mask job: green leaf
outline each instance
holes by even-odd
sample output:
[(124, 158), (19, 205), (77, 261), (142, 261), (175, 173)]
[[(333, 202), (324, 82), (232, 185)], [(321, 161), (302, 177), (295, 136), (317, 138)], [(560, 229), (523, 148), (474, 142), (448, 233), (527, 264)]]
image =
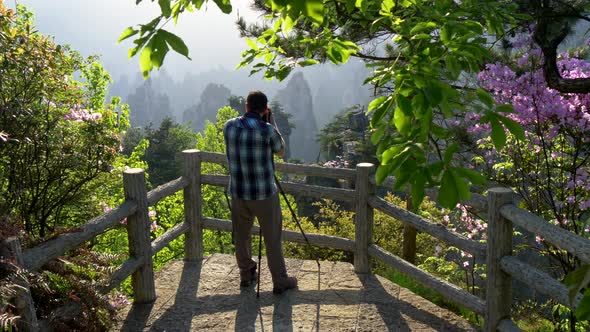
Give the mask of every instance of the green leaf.
[(411, 107), (416, 118), (417, 119), (421, 119), (424, 114), (428, 110), (426, 101), (424, 95), (420, 92), (418, 92), (412, 99), (411, 103)]
[(221, 11), (226, 14), (231, 13), (232, 10), (232, 6), (230, 0), (214, 0), (214, 1)]
[(167, 43), (173, 50), (189, 59), (190, 61), (190, 57), (188, 56), (189, 52), (188, 48), (182, 39), (176, 35), (165, 30), (160, 30), (160, 32), (163, 36)]
[(198, 10), (200, 10), (201, 7), (205, 1), (206, 0), (191, 0), (191, 2), (195, 7)]
[(391, 16), (392, 14), (392, 10), (395, 6), (395, 2), (392, 0), (383, 0), (383, 2), (381, 4), (380, 15), (387, 16)]
[(465, 200), (470, 198), (471, 197), (471, 193), (467, 181), (462, 177), (458, 176), (454, 173), (454, 169), (449, 170), (452, 172), (454, 181), (455, 181), (455, 187), (457, 190), (457, 194), (460, 201)]
[(514, 113), (514, 109), (512, 105), (510, 104), (501, 104), (503, 105), (499, 105), (496, 107), (496, 111), (500, 113)]
[(169, 49), (164, 39), (160, 33), (156, 33), (152, 39), (151, 43), (152, 47), (151, 59), (153, 66), (159, 69), (161, 66), (167, 53), (168, 53)]
[(292, 67), (288, 66), (281, 66), (277, 71), (275, 75), (275, 76), (279, 82), (285, 79), (290, 73), (292, 69)]
[(140, 54), (140, 69), (145, 80), (148, 77), (149, 73), (153, 68), (152, 60), (151, 59), (152, 51), (152, 47), (151, 42), (150, 42), (143, 48)]
[(428, 181), (435, 182), (435, 178), (439, 177), (443, 169), (444, 165), (442, 161), (438, 161), (427, 166), (426, 171), (426, 175), (432, 179)]
[(327, 48), (326, 53), (331, 62), (335, 64), (340, 64), (344, 62), (343, 59), (343, 55), (341, 49), (343, 49), (339, 45), (332, 43), (333, 44), (329, 44)]
[(367, 113), (369, 113), (374, 109), (381, 105), (388, 97), (386, 96), (381, 96), (375, 99), (370, 102), (368, 108)]
[(259, 48), (255, 41), (249, 38), (245, 38), (245, 40), (247, 44), (250, 48), (254, 50), (258, 50)]
[(418, 211), (419, 208), (425, 196), (425, 186), (427, 179), (423, 172), (419, 172), (415, 174), (410, 190), (413, 206), (413, 211)]
[(423, 89), (425, 95), (428, 101), (432, 107), (438, 106), (442, 100), (443, 99), (442, 88), (438, 85), (433, 82), (431, 82), (428, 86)]
[(382, 165), (389, 164), (389, 161), (400, 153), (404, 147), (404, 145), (393, 145), (383, 152), (381, 156), (381, 163)]
[(520, 124), (513, 120), (509, 118), (499, 115), (498, 114), (498, 118), (504, 125), (509, 131), (511, 133), (518, 139), (520, 140), (524, 140), (525, 138), (525, 134), (524, 129)]
[(440, 36), (441, 40), (444, 44), (448, 44), (451, 40), (452, 32), (451, 26), (448, 24), (444, 24), (442, 28), (441, 29)]
[(292, 19), (290, 15), (286, 15), (282, 20), (281, 30), (285, 33), (289, 33), (292, 29), (295, 23), (296, 22)]
[(384, 136), (386, 128), (385, 126), (379, 126), (379, 127), (375, 129), (372, 133), (370, 138), (371, 142), (373, 145), (377, 145), (377, 144), (381, 139)]
[(377, 184), (379, 184), (383, 182), (383, 180), (385, 180), (390, 173), (390, 169), (391, 169), (390, 165), (379, 165), (377, 168), (375, 176)]
[(401, 190), (410, 179), (414, 176), (417, 167), (416, 163), (412, 159), (406, 158), (400, 165), (396, 171), (394, 171), (395, 180), (393, 188), (395, 190)]
[(323, 23), (324, 15), (324, 6), (323, 1), (319, 0), (306, 0), (305, 2), (305, 6), (306, 16), (308, 16), (315, 24), (320, 25)]
[(457, 79), (461, 73), (462, 69), (454, 55), (451, 54), (447, 56), (446, 55), (445, 60), (446, 66), (450, 74), (452, 79)]
[(124, 40), (138, 33), (139, 31), (132, 28), (133, 27), (128, 27), (122, 32), (118, 39), (117, 43), (119, 43)]
[(160, 7), (162, 14), (167, 18), (169, 18), (171, 14), (172, 11), (171, 6), (171, 0), (158, 0), (158, 3)]
[(376, 127), (380, 121), (385, 115), (389, 111), (393, 104), (393, 98), (390, 96), (384, 96), (378, 98), (371, 102), (369, 109), (371, 109), (371, 104), (373, 104), (376, 108), (371, 116), (371, 126)]
[(433, 113), (432, 109), (429, 108), (421, 118), (419, 123), (420, 127), (420, 141), (423, 142), (427, 141), (433, 124), (432, 122), (433, 118)]
[(299, 61), (298, 64), (302, 67), (304, 67), (317, 64), (320, 63), (317, 60), (313, 59), (305, 59), (307, 60)]
[(576, 317), (580, 320), (589, 320), (590, 318), (590, 289), (587, 289), (584, 294), (584, 296), (580, 302), (577, 308), (575, 313)]
[(433, 135), (437, 138), (442, 139), (447, 139), (451, 134), (448, 130), (440, 126), (433, 123), (431, 126), (431, 130)]
[(438, 200), (441, 206), (451, 209), (455, 207), (458, 202), (458, 195), (453, 173), (448, 169), (444, 171), (438, 195)]
[(139, 47), (133, 47), (135, 48), (130, 48), (128, 51), (128, 57), (131, 58), (135, 56), (139, 50)]
[(486, 183), (486, 178), (481, 174), (473, 170), (459, 167), (453, 169), (457, 172), (457, 174), (467, 179), (472, 183), (478, 185), (482, 185)]
[(480, 88), (479, 87), (476, 91), (476, 93), (480, 101), (486, 105), (487, 107), (491, 108), (494, 106), (495, 102), (493, 97), (486, 91)]
[(394, 124), (396, 128), (402, 135), (406, 136), (409, 132), (411, 128), (412, 113), (412, 109), (410, 100), (402, 95), (398, 94), (396, 97), (396, 107), (394, 113)]
[(431, 30), (437, 27), (438, 25), (434, 22), (421, 22), (417, 24), (410, 30), (410, 35), (414, 35), (420, 32), (427, 30)]
[[(568, 273), (564, 280), (564, 282), (568, 288), (569, 292), (569, 299), (572, 304), (579, 293), (582, 289), (587, 287), (590, 282), (590, 264), (585, 264), (570, 273)], [(585, 294), (584, 299), (588, 296)], [(587, 317), (583, 319), (588, 319)], [(578, 315), (578, 312), (575, 313)]]
[(451, 162), (453, 155), (457, 152), (459, 148), (457, 144), (456, 143), (452, 143), (445, 151), (443, 160), (445, 164), (449, 164)]
[(506, 141), (506, 134), (503, 127), (501, 125), (496, 117), (490, 117), (491, 130), (491, 138), (494, 145), (496, 149), (496, 151), (501, 151), (505, 145)]

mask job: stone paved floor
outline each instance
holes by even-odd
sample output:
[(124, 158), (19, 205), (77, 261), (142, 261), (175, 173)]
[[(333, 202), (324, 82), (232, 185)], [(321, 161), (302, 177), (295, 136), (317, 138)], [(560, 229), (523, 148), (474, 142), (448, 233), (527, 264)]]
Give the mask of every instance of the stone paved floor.
[(240, 290), (239, 283), (239, 274), (233, 255), (214, 254), (197, 263), (186, 263), (182, 261), (174, 261), (156, 273), (157, 300), (153, 304), (129, 306), (121, 311), (112, 331), (477, 331), (467, 321), (452, 313), (379, 276), (361, 276), (354, 273), (353, 266), (348, 263), (321, 262), (320, 274), (315, 261), (287, 259), (287, 266), (289, 273), (299, 278), (299, 289), (289, 291), (281, 295), (274, 295), (266, 262), (262, 262), (260, 298), (256, 299), (256, 286)]

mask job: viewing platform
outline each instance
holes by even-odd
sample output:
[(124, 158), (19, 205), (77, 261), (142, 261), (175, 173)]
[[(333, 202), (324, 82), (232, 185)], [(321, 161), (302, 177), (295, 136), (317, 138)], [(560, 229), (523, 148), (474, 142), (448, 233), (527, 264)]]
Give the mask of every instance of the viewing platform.
[[(481, 243), (445, 226), (437, 220), (426, 218), (389, 202), (376, 194), (375, 165), (360, 162), (354, 170), (284, 163), (275, 163), (277, 172), (306, 176), (334, 178), (354, 185), (341, 188), (327, 187), (277, 179), (286, 193), (315, 198), (348, 202), (354, 214), (354, 238), (308, 232), (305, 237), (301, 232), (283, 229), (282, 238), (285, 242), (305, 243), (310, 246), (351, 252), (355, 264), (323, 262), (319, 274), (315, 261), (288, 260), (289, 273), (299, 278), (300, 288), (279, 296), (274, 296), (266, 263), (262, 262), (261, 297), (257, 300), (254, 288), (239, 289), (238, 273), (233, 256), (223, 255), (204, 256), (203, 233), (204, 229), (232, 232), (232, 221), (204, 216), (202, 186), (228, 187), (228, 175), (202, 173), (201, 164), (228, 164), (224, 154), (185, 149), (183, 153), (183, 176), (148, 191), (145, 170), (133, 168), (123, 172), (124, 203), (72, 230), (21, 252), (17, 237), (10, 241), (11, 251), (17, 264), (27, 270), (33, 271), (112, 228), (127, 218), (126, 228), (129, 245), (129, 257), (112, 272), (107, 285), (100, 287), (99, 292), (104, 295), (119, 287), (130, 275), (135, 305), (122, 310), (113, 330), (132, 331), (263, 331), (272, 329), (278, 331), (472, 331), (476, 329), (463, 319), (378, 276), (371, 275), (373, 260), (406, 275), (412, 280), (439, 293), (445, 299), (477, 314), (485, 320), (484, 330), (488, 332), (512, 332), (521, 330), (511, 318), (512, 280), (517, 280), (575, 311), (584, 295), (578, 293), (571, 302), (569, 288), (553, 276), (514, 256), (513, 235), (516, 226), (540, 237), (590, 265), (590, 240), (565, 230), (515, 204), (514, 193), (510, 188), (488, 188), (485, 196), (475, 193), (461, 203), (486, 217), (486, 243)], [(424, 270), (410, 262), (416, 253), (416, 235), (422, 232), (485, 261), (485, 296), (481, 297)], [(184, 215), (176, 224), (153, 240), (150, 231), (149, 207), (178, 191), (182, 191)], [(373, 227), (375, 210), (404, 223), (402, 247), (410, 249), (399, 257), (382, 247), (374, 240)], [(172, 262), (154, 274), (153, 256), (181, 235), (184, 241), (184, 260)], [(27, 326), (38, 326), (36, 312), (28, 287), (24, 287), (20, 301), (25, 304), (19, 313)], [(257, 236), (260, 227), (253, 225), (250, 233)], [(382, 184), (390, 187), (395, 179), (387, 178)]]
[(474, 331), (479, 330), (459, 316), (430, 302), (378, 275), (355, 274), (352, 263), (321, 261), (318, 280), (318, 267), (315, 261), (291, 259), (286, 260), (288, 272), (299, 279), (299, 288), (276, 296), (272, 292), (272, 284), (265, 258), (262, 263), (260, 298), (256, 298), (256, 285), (239, 289), (239, 272), (233, 255), (216, 254), (206, 257), (200, 262), (173, 261), (155, 273), (156, 299), (154, 303), (129, 305), (121, 311), (112, 331)]

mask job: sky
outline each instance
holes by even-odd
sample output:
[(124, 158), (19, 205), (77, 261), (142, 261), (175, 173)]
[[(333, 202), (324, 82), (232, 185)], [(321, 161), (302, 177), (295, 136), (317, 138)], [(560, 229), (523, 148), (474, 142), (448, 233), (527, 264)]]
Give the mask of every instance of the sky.
[[(44, 34), (53, 36), (58, 44), (68, 44), (83, 55), (101, 55), (101, 62), (116, 80), (122, 73), (132, 77), (139, 75), (138, 55), (130, 60), (127, 55), (128, 49), (133, 45), (131, 38), (117, 45), (117, 38), (126, 27), (141, 23), (146, 23), (159, 14), (157, 1), (144, 0), (137, 6), (134, 0), (101, 0), (97, 1), (81, 0), (5, 0), (5, 5), (14, 8), (17, 2), (30, 8), (35, 14), (36, 28)], [(223, 14), (212, 1), (209, 1), (207, 8), (198, 12), (186, 13), (180, 17), (177, 27), (170, 23), (166, 28), (182, 37), (189, 48), (190, 61), (172, 51), (167, 55), (164, 66), (168, 72), (174, 76), (182, 78), (186, 72), (200, 72), (219, 67), (233, 69), (240, 61), (240, 53), (247, 48), (245, 41), (240, 38), (235, 23), (238, 14), (246, 17), (250, 22), (259, 16), (247, 7), (248, 1), (233, 1), (234, 9), (230, 15)]]

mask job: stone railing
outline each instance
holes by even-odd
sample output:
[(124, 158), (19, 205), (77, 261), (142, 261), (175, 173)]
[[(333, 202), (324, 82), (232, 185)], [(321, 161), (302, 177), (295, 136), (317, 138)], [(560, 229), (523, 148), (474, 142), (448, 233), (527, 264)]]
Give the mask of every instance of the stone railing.
[[(293, 174), (343, 179), (354, 183), (354, 190), (326, 187), (281, 181), (281, 186), (287, 193), (352, 202), (355, 212), (355, 239), (319, 234), (307, 234), (309, 242), (315, 246), (354, 252), (354, 265), (356, 273), (371, 273), (370, 260), (375, 259), (410, 276), (420, 283), (437, 291), (449, 300), (462, 305), (485, 317), (486, 331), (514, 331), (519, 329), (510, 318), (511, 290), (511, 277), (516, 278), (565, 305), (574, 308), (579, 304), (580, 295), (572, 306), (569, 301), (567, 288), (549, 275), (530, 266), (512, 256), (513, 223), (544, 238), (548, 242), (577, 256), (583, 262), (590, 263), (590, 241), (553, 225), (513, 204), (513, 191), (501, 188), (489, 189), (487, 197), (476, 194), (465, 204), (478, 211), (488, 211), (488, 244), (477, 242), (449, 229), (390, 203), (375, 195), (374, 165), (367, 163), (358, 164), (356, 169), (339, 169), (284, 163), (276, 163), (276, 171)], [(103, 292), (110, 291), (131, 275), (136, 302), (142, 303), (154, 301), (156, 297), (152, 256), (181, 235), (185, 233), (185, 261), (195, 261), (203, 258), (203, 229), (231, 231), (231, 221), (211, 218), (202, 215), (201, 185), (227, 186), (229, 178), (224, 175), (201, 174), (201, 163), (227, 164), (226, 156), (221, 154), (186, 149), (183, 153), (183, 176), (148, 192), (144, 172), (140, 169), (128, 169), (124, 173), (125, 202), (111, 211), (95, 218), (71, 232), (24, 251), (19, 262), (28, 270), (36, 270), (51, 260), (78, 246), (111, 228), (126, 217), (129, 243), (129, 258), (116, 269)], [(482, 299), (421, 269), (372, 243), (373, 217), (375, 208), (410, 227), (440, 239), (453, 246), (486, 260), (486, 298)], [(180, 190), (184, 191), (184, 221), (151, 242), (148, 206)], [(304, 243), (305, 239), (300, 232), (283, 230), (284, 241)], [(251, 233), (258, 234), (258, 227), (254, 226)]]

